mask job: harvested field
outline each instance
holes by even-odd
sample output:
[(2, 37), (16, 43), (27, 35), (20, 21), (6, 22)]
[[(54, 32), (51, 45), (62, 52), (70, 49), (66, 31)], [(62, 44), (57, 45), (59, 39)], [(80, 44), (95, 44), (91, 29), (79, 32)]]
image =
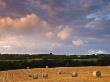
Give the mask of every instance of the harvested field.
[[(2, 71), (0, 73), (0, 82), (110, 82), (110, 68), (106, 66), (104, 67), (95, 67), (89, 66), (91, 67), (65, 67), (49, 68), (41, 68), (25, 69), (16, 70)], [(101, 77), (94, 77), (93, 75), (93, 71), (96, 71), (97, 70), (101, 72)], [(33, 74), (38, 74), (38, 78), (37, 79), (33, 79), (33, 78), (28, 76), (29, 71), (30, 72)], [(78, 75), (77, 77), (72, 77), (71, 75), (73, 71), (75, 71), (79, 74)], [(43, 78), (43, 74), (48, 74), (48, 78)], [(60, 70), (63, 72), (60, 74), (58, 74), (59, 69)]]

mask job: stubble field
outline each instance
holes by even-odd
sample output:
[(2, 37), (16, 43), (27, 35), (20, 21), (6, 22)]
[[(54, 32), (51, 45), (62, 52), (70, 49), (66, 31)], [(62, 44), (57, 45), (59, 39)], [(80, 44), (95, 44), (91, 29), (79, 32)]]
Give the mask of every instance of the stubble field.
[[(0, 82), (110, 82), (110, 67), (107, 66), (103, 67), (95, 67), (89, 66), (91, 67), (65, 67), (49, 68), (41, 68), (25, 69), (15, 70), (1, 71), (0, 74)], [(101, 77), (94, 77), (92, 73), (94, 73), (92, 72), (97, 70), (101, 72)], [(29, 77), (29, 73), (38, 75), (38, 78), (37, 79), (33, 79), (33, 77)], [(78, 74), (78, 76), (76, 77), (72, 77), (72, 72), (77, 72)], [(48, 74), (48, 77), (46, 78), (43, 77), (43, 74)], [(57, 74), (60, 72), (61, 72), (61, 74)]]

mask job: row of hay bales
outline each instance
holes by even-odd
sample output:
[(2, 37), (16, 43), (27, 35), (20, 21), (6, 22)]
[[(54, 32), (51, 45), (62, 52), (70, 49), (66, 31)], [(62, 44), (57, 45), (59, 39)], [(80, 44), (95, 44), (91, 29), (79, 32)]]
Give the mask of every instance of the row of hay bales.
[[(28, 77), (32, 77), (34, 79), (38, 79), (39, 74), (38, 76), (38, 74), (34, 74), (30, 72), (28, 73)], [(99, 71), (94, 71), (93, 74), (94, 77), (101, 77), (101, 72)], [(74, 77), (78, 77), (78, 73), (76, 72), (72, 72), (71, 76)], [(43, 73), (42, 76), (43, 78), (47, 79), (48, 77), (48, 73)], [(59, 74), (61, 74), (60, 72)]]
[[(92, 73), (94, 77), (101, 77), (101, 72), (99, 71), (93, 71), (93, 73)], [(29, 77), (33, 77), (33, 79), (38, 79), (38, 74), (32, 74), (30, 71), (28, 74)], [(74, 77), (78, 77), (78, 73), (75, 71), (73, 72), (72, 72), (71, 76)], [(43, 76), (43, 78), (48, 78), (48, 73), (45, 73), (41, 76)], [(56, 73), (59, 74), (63, 74), (65, 73), (61, 70), (60, 70)], [(31, 68), (27, 67), (28, 70)], [(48, 66), (45, 67), (48, 68)]]
[[(34, 79), (38, 79), (39, 75), (38, 74), (34, 74), (30, 72), (28, 73), (28, 77), (32, 77)], [(48, 74), (47, 73), (43, 73), (42, 76), (43, 78), (47, 79), (48, 78)]]
[[(28, 77), (32, 77), (34, 79), (38, 79), (39, 75), (37, 74), (35, 74), (31, 72), (29, 67), (27, 67), (28, 75)], [(46, 79), (47, 77), (48, 79), (48, 74), (47, 73), (43, 73), (42, 76), (42, 77)]]
[[(101, 77), (101, 72), (99, 71), (93, 71), (93, 73), (92, 73), (94, 77)], [(78, 73), (75, 71), (73, 72), (72, 72), (71, 76), (74, 77), (78, 77)], [(63, 73), (60, 69), (57, 74), (64, 74), (64, 71)]]
[[(93, 74), (94, 77), (101, 77), (101, 72), (99, 71), (94, 71)], [(78, 75), (78, 73), (77, 72), (73, 72), (72, 75), (72, 77), (77, 77)]]

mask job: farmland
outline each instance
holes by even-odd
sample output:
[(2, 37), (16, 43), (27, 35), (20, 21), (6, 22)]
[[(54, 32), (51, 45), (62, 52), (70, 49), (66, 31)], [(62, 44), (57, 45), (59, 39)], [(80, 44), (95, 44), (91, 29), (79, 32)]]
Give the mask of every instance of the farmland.
[[(0, 82), (110, 82), (110, 70), (109, 66), (90, 66), (86, 67), (64, 67), (48, 68), (39, 68), (25, 69), (13, 70), (1, 71), (0, 74)], [(97, 70), (101, 71), (102, 76), (100, 78), (96, 77), (95, 78), (92, 74), (94, 70), (95, 71)], [(33, 74), (38, 74), (38, 78), (37, 79), (33, 79), (33, 78), (28, 76), (29, 71), (30, 72)], [(77, 77), (72, 77), (71, 75), (73, 71), (75, 71), (79, 74), (78, 75)], [(48, 78), (43, 78), (43, 76), (41, 76), (45, 73), (49, 74), (48, 75)], [(58, 74), (59, 69), (60, 70), (63, 72), (60, 74)]]

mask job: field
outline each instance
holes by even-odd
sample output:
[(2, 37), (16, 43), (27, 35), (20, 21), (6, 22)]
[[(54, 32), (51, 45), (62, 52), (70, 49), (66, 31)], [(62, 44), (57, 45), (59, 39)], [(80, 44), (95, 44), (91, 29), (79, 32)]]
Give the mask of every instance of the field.
[[(1, 71), (0, 74), (0, 82), (110, 82), (110, 68), (108, 66), (100, 67), (96, 66), (98, 67), (94, 67), (90, 66), (91, 67), (65, 67), (49, 68), (41, 68), (25, 69), (15, 70)], [(102, 75), (102, 76), (98, 78), (93, 76), (92, 73), (93, 71), (97, 70), (101, 71)], [(30, 72), (34, 74), (38, 74), (38, 79), (33, 79), (33, 78), (28, 76), (29, 71)], [(72, 77), (71, 75), (73, 71), (75, 71), (79, 74), (78, 75), (77, 77)], [(44, 78), (41, 76), (45, 73), (48, 73), (48, 78)], [(58, 74), (59, 69), (62, 73), (63, 74)]]

